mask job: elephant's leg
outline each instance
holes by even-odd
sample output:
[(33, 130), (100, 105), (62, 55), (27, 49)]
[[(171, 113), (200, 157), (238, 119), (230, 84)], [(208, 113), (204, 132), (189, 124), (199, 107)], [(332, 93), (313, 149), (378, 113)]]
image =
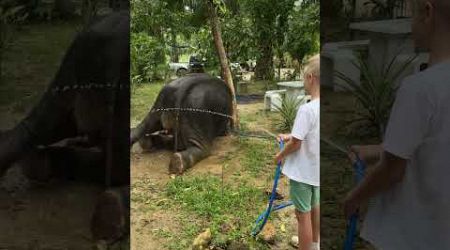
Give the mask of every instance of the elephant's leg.
[(154, 132), (162, 130), (161, 117), (159, 113), (157, 112), (150, 112), (140, 124), (135, 128), (131, 130), (130, 141), (130, 146), (131, 146), (142, 138), (147, 134), (150, 134)]
[(91, 221), (91, 232), (95, 241), (103, 240), (110, 243), (116, 241), (129, 233), (130, 217), (130, 205), (129, 201), (130, 197), (130, 186), (128, 185), (107, 189), (99, 196)]
[(169, 174), (181, 174), (185, 171), (193, 166), (198, 162), (210, 155), (210, 147), (203, 147), (196, 144), (198, 143), (189, 143), (189, 144), (186, 150), (174, 153), (171, 159), (169, 166)]
[[(55, 118), (51, 118), (52, 121), (43, 122), (37, 121), (36, 123), (31, 118), (24, 121), (13, 129), (0, 133), (0, 176), (10, 167), (11, 163), (21, 159), (28, 152), (32, 150), (39, 145), (47, 145), (58, 141), (64, 138), (73, 136), (76, 132), (75, 127), (71, 124), (57, 124), (58, 120)], [(49, 127), (54, 128), (54, 133), (50, 132)], [(46, 119), (46, 117), (36, 118), (36, 120)], [(61, 117), (59, 113), (52, 113), (56, 116)], [(49, 126), (45, 128), (41, 128), (41, 126)], [(48, 112), (51, 113), (52, 109)]]
[(39, 102), (26, 117), (17, 125), (12, 129), (3, 133), (0, 137), (0, 176), (10, 166), (12, 162), (19, 160), (27, 151), (32, 149), (38, 145), (47, 145), (61, 140), (61, 139), (74, 136), (76, 132), (72, 114), (75, 91), (69, 91), (70, 88), (76, 84), (76, 79), (74, 65), (79, 43), (77, 39), (67, 53), (59, 70), (46, 92)]

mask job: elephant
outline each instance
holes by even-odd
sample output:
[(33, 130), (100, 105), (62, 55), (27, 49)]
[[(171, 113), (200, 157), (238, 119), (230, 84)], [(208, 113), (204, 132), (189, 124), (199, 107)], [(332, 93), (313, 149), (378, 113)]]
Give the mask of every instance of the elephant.
[[(130, 70), (129, 48), (130, 40), (130, 19), (128, 11), (114, 12), (79, 32), (66, 52), (58, 70), (41, 99), (19, 123), (11, 129), (0, 132), (0, 176), (16, 162), (30, 162), (30, 172), (39, 173), (40, 170), (31, 168), (46, 165), (45, 170), (54, 173), (59, 171), (59, 175), (76, 180), (95, 182), (108, 189), (99, 198), (99, 203), (93, 216), (91, 228), (95, 239), (117, 238), (126, 233), (129, 228), (125, 225), (129, 214), (129, 196), (130, 174), (129, 166)], [(111, 218), (111, 211), (120, 211), (115, 215), (118, 219)], [(38, 161), (35, 157), (45, 157), (50, 160)], [(120, 209), (111, 209), (113, 205), (120, 206)], [(48, 177), (42, 175), (37, 177), (44, 180)], [(112, 193), (118, 193), (120, 198), (115, 197)]]
[(216, 137), (225, 135), (229, 132), (231, 125), (232, 97), (231, 92), (223, 80), (204, 73), (190, 73), (169, 83), (163, 87), (156, 99), (155, 103), (146, 116), (131, 132), (130, 138), (131, 146), (137, 142), (145, 149), (153, 148), (172, 147), (175, 152), (170, 159), (169, 169), (170, 174), (181, 174), (185, 171), (210, 154), (212, 143)]

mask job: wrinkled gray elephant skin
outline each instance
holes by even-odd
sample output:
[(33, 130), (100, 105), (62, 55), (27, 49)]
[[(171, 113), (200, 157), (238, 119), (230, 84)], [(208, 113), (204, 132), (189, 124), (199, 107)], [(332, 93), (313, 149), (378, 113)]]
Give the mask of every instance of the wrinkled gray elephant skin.
[[(130, 19), (127, 11), (113, 13), (99, 20), (78, 34), (68, 49), (56, 74), (42, 98), (26, 117), (10, 130), (0, 133), (0, 176), (15, 162), (18, 162), (27, 157), (37, 157), (43, 154), (51, 159), (49, 169), (70, 165), (65, 174), (80, 176), (107, 186), (114, 186), (126, 191), (111, 196), (111, 189), (101, 196), (92, 220), (94, 238), (102, 238), (110, 240), (126, 233), (129, 228), (123, 223), (130, 206), (120, 201), (122, 196), (129, 191), (130, 178), (129, 163), (129, 132), (130, 87), (129, 68)], [(114, 210), (118, 213), (114, 215), (117, 219), (108, 221), (109, 225), (97, 225), (105, 220), (98, 219), (114, 205), (121, 207)], [(86, 138), (86, 140), (59, 145), (57, 143), (72, 138)], [(110, 225), (112, 221), (120, 221), (119, 224)], [(108, 230), (99, 230), (108, 226)], [(100, 203), (108, 200), (108, 204)]]
[[(181, 174), (187, 169), (191, 167), (209, 155), (212, 143), (215, 138), (226, 134), (230, 128), (232, 104), (232, 96), (225, 82), (217, 78), (201, 73), (192, 73), (171, 82), (163, 87), (150, 111), (144, 119), (136, 128), (132, 129), (130, 139), (132, 145), (137, 142), (144, 148), (172, 146), (175, 152), (170, 161), (169, 168), (169, 172), (173, 174)], [(166, 142), (173, 137), (171, 143)], [(168, 135), (163, 134), (165, 131)]]

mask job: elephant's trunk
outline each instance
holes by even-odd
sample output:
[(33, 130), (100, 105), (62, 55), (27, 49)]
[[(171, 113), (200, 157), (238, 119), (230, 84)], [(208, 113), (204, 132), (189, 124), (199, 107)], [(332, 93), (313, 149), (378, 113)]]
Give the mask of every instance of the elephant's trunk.
[(130, 138), (130, 146), (131, 146), (145, 136), (145, 134), (150, 134), (154, 132), (162, 130), (162, 126), (160, 116), (161, 115), (157, 112), (150, 112), (140, 124), (135, 128), (131, 129)]

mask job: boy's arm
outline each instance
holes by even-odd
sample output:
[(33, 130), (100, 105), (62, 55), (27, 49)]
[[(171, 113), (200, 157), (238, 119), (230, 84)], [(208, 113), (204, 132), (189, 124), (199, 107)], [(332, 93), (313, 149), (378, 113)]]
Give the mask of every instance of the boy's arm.
[(280, 138), (284, 140), (289, 139), (285, 145), (284, 149), (275, 156), (275, 163), (277, 164), (290, 154), (300, 149), (302, 140), (304, 140), (306, 135), (310, 129), (311, 125), (311, 119), (314, 117), (311, 117), (311, 113), (304, 109), (305, 108), (300, 107), (297, 112), (297, 113), (292, 130), (292, 133), (288, 135), (284, 134), (279, 135), (279, 139)]
[(379, 162), (381, 158), (381, 155), (383, 151), (383, 149), (381, 145), (354, 145), (350, 147), (349, 157), (352, 161), (352, 162), (356, 161), (356, 159), (354, 153), (356, 153), (360, 158), (362, 160), (368, 164), (370, 165)]
[(348, 217), (357, 211), (361, 203), (366, 202), (369, 198), (378, 193), (390, 189), (395, 184), (402, 180), (405, 172), (407, 161), (386, 151), (383, 151), (379, 164), (370, 172), (367, 175), (362, 182), (356, 188), (351, 191), (345, 200), (344, 205), (344, 211), (346, 216)]
[(291, 136), (289, 141), (286, 144), (283, 150), (281, 151), (276, 155), (275, 160), (276, 164), (281, 161), (288, 155), (300, 149), (302, 141), (292, 136)]

